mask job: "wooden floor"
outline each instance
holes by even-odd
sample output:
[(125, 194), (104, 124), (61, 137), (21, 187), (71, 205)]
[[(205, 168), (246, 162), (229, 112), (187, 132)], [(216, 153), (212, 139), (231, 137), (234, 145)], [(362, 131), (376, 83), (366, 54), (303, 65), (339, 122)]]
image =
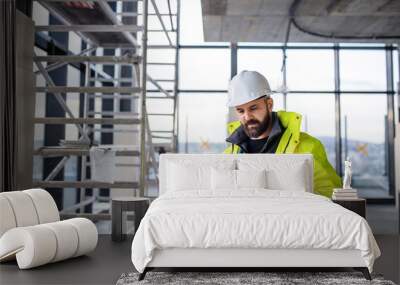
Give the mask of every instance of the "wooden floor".
[[(99, 238), (99, 243), (96, 250), (87, 256), (80, 257), (28, 270), (19, 270), (15, 262), (4, 263), (0, 265), (0, 285), (23, 284), (115, 284), (121, 274), (125, 272), (132, 272), (134, 269), (130, 257), (130, 253), (131, 239), (121, 243), (113, 243), (109, 235), (101, 235)], [(376, 235), (376, 239), (382, 252), (382, 256), (376, 261), (375, 265), (374, 272), (383, 274), (386, 279), (390, 279), (396, 283), (400, 283), (400, 235)]]

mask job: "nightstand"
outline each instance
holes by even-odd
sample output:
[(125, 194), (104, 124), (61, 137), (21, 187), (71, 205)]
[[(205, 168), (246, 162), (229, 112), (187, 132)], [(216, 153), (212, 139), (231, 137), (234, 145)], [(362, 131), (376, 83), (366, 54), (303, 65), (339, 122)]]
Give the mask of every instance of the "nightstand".
[(126, 222), (123, 217), (123, 212), (128, 211), (134, 211), (135, 217), (135, 233), (138, 228), (140, 223), (146, 212), (150, 204), (150, 199), (141, 197), (117, 197), (112, 199), (112, 241), (122, 241), (126, 239), (126, 234), (123, 233), (126, 232)]
[(352, 211), (356, 213), (364, 218), (366, 218), (366, 200), (361, 198), (355, 198), (357, 199), (341, 200), (334, 200), (332, 199), (333, 202), (338, 204), (347, 209)]

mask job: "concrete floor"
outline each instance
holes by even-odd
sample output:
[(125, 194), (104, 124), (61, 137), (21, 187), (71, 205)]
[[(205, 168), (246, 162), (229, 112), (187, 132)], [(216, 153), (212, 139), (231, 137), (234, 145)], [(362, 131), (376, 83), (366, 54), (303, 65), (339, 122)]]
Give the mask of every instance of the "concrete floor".
[(395, 205), (382, 205), (368, 204), (367, 207), (366, 217), (369, 224), (374, 234), (380, 234), (391, 235), (400, 233), (399, 224), (399, 214), (398, 210)]
[(119, 277), (122, 273), (134, 271), (134, 268), (130, 260), (130, 250), (131, 240), (119, 243), (111, 242), (111, 235), (100, 235), (98, 245), (95, 251), (91, 253), (87, 256), (83, 256), (27, 270), (19, 270), (15, 262), (9, 262), (0, 265), (0, 285), (23, 284), (99, 284), (115, 284)]
[[(130, 251), (131, 239), (121, 243), (113, 243), (109, 235), (100, 235), (97, 249), (89, 255), (44, 266), (28, 270), (19, 270), (15, 262), (9, 262), (0, 265), (0, 285), (25, 284), (110, 284), (115, 284), (121, 274), (125, 272), (135, 271), (130, 259)], [(383, 274), (386, 279), (390, 279), (396, 283), (400, 282), (400, 235), (376, 235), (376, 239), (382, 252), (382, 256), (376, 261), (375, 265), (374, 272)]]

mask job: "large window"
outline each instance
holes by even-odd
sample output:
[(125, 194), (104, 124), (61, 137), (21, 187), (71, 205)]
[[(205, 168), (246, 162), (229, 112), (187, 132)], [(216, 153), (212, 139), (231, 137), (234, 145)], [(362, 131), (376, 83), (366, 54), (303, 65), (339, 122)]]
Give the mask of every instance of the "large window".
[[(390, 197), (390, 178), (394, 170), (388, 168), (393, 157), (389, 157), (390, 129), (394, 122), (386, 115), (395, 109), (395, 120), (398, 120), (397, 97), (393, 107), (388, 100), (389, 96), (393, 96), (388, 88), (387, 72), (392, 73), (394, 81), (394, 89), (397, 90), (398, 74), (398, 52), (393, 47), (393, 68), (388, 70), (387, 55), (391, 48), (382, 44), (339, 44), (338, 66), (335, 66), (335, 46), (330, 43), (314, 43), (290, 44), (287, 49), (286, 68), (283, 70), (283, 45), (275, 43), (238, 43), (236, 52), (231, 53), (229, 43), (209, 43), (204, 41), (200, 1), (196, 0), (182, 1), (181, 16), (179, 83), (180, 94), (179, 111), (179, 139), (181, 152), (219, 152), (223, 150), (227, 133), (225, 123), (230, 119), (228, 109), (225, 105), (228, 82), (232, 71), (257, 70), (268, 79), (272, 89), (280, 92), (284, 92), (283, 83), (286, 75), (286, 93), (274, 93), (274, 111), (282, 110), (293, 111), (303, 115), (301, 130), (319, 139), (325, 147), (328, 159), (338, 173), (343, 173), (343, 160), (349, 156), (354, 162), (354, 186), (359, 188), (360, 196), (371, 197)], [(340, 134), (335, 133), (340, 123)], [(340, 119), (336, 111), (341, 110)], [(210, 148), (208, 141), (215, 147)]]
[(289, 90), (294, 91), (334, 91), (334, 59), (332, 50), (327, 50), (309, 49), (305, 50), (301, 49), (295, 50), (292, 49), (287, 51), (287, 82)]
[(204, 43), (204, 42), (201, 7), (201, 0), (186, 0), (181, 2), (181, 6), (180, 29), (180, 40), (181, 44), (197, 44)]
[(383, 50), (340, 50), (340, 79), (341, 89), (345, 91), (386, 91), (386, 70), (385, 51)]
[[(372, 198), (389, 197), (389, 182), (390, 178), (389, 159), (394, 159), (389, 157), (389, 138), (388, 133), (390, 125), (387, 117), (388, 109), (388, 96), (393, 96), (387, 93), (387, 86), (386, 59), (386, 52), (383, 48), (376, 50), (340, 50), (340, 84), (342, 92), (355, 92), (341, 94), (340, 102), (341, 106), (341, 122), (342, 160), (348, 157), (353, 161), (353, 185), (361, 190), (361, 195)], [(380, 92), (382, 93), (369, 94), (372, 92)]]
[(351, 158), (353, 171), (353, 187), (358, 188), (362, 191), (361, 195), (365, 195), (376, 198), (388, 196), (388, 176), (389, 168), (388, 170), (387, 135), (387, 98), (385, 94), (345, 94), (341, 96), (342, 120), (342, 161), (347, 157)]
[(226, 94), (222, 93), (180, 93), (179, 102), (179, 141), (180, 143), (179, 148), (182, 152), (199, 153), (221, 153), (225, 150), (226, 127), (227, 119)]
[(394, 114), (394, 118), (395, 122), (400, 122), (400, 116), (399, 112), (400, 104), (400, 89), (399, 91), (400, 86), (399, 67), (400, 60), (399, 58), (399, 54), (398, 50), (397, 50), (393, 52), (393, 71), (394, 69), (393, 75), (394, 73), (393, 80), (393, 88), (395, 92), (397, 92), (394, 99), (395, 110)]
[(281, 93), (275, 93), (271, 95), (271, 96), (273, 100), (273, 111), (285, 110), (284, 109), (284, 103), (283, 94)]
[(287, 110), (297, 112), (302, 114), (302, 123), (301, 130), (319, 139), (325, 147), (328, 159), (334, 168), (335, 166), (335, 103), (333, 94), (306, 94), (290, 93), (287, 98)]
[(207, 90), (226, 90), (230, 76), (230, 54), (228, 49), (181, 49), (180, 56), (180, 64), (179, 68), (180, 78), (180, 89), (200, 90), (204, 89)]
[(282, 84), (283, 77), (281, 72), (282, 62), (282, 51), (278, 49), (274, 50), (258, 49), (239, 49), (238, 54), (238, 72), (245, 70), (255, 70), (259, 72), (265, 76), (268, 80), (272, 89), (277, 90)]

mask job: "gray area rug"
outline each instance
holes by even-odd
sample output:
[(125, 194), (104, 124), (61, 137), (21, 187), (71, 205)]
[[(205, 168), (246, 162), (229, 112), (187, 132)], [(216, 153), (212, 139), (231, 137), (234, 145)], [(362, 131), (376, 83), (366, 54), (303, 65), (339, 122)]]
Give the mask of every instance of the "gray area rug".
[(224, 285), (239, 284), (280, 284), (284, 285), (299, 284), (326, 284), (331, 285), (363, 284), (396, 285), (392, 281), (384, 280), (381, 275), (372, 275), (373, 281), (366, 280), (361, 273), (357, 272), (148, 272), (144, 280), (138, 281), (139, 273), (132, 273), (122, 274), (115, 285), (152, 284), (162, 285), (165, 284), (179, 285), (188, 284), (211, 284), (215, 285), (220, 284)]

